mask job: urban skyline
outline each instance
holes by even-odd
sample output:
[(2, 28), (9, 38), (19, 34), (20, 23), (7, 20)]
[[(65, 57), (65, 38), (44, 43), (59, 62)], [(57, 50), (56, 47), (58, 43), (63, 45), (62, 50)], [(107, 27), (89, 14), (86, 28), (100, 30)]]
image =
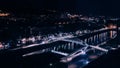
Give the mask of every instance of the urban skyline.
[(93, 0), (89, 1), (90, 0), (52, 0), (54, 1), (46, 0), (18, 0), (20, 1), (15, 0), (11, 1), (7, 0), (0, 0), (0, 54), (0, 67), (3, 68), (9, 68), (7, 67), (14, 68), (119, 68), (120, 62), (120, 29), (120, 23), (119, 2), (117, 1), (110, 1), (96, 0), (98, 1)]

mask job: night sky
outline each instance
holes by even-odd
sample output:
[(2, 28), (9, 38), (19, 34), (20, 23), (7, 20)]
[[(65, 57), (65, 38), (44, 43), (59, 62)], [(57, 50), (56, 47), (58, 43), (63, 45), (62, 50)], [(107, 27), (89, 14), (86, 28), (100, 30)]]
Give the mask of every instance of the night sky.
[(86, 13), (91, 14), (89, 13), (95, 14), (112, 15), (116, 15), (120, 16), (120, 4), (119, 0), (0, 0), (0, 8), (3, 9), (7, 9), (18, 10), (25, 9), (23, 10), (27, 9), (25, 10), (32, 9), (53, 9), (62, 11), (66, 11), (67, 10), (71, 11), (75, 12), (74, 11)]

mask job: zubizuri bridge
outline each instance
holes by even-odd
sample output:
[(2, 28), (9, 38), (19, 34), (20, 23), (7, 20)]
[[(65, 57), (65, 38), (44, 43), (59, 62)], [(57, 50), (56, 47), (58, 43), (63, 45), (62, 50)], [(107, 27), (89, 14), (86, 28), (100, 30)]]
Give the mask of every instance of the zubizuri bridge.
[[(34, 55), (39, 54), (47, 53), (48, 52), (56, 54), (61, 55), (64, 57), (60, 58), (59, 62), (65, 63), (78, 62), (82, 63), (81, 64), (81, 67), (85, 66), (87, 64), (93, 60), (106, 53), (110, 50), (113, 50), (118, 48), (119, 46), (115, 48), (109, 45), (106, 45), (107, 42), (117, 37), (117, 33), (118, 29), (116, 28), (104, 28), (102, 29), (96, 30), (86, 34), (79, 36), (71, 36), (59, 38), (53, 38), (53, 40), (48, 43), (44, 44), (32, 44), (27, 46), (19, 47), (21, 48), (12, 49), (10, 50), (17, 52), (15, 53), (19, 53), (23, 58), (26, 57)], [(79, 56), (80, 59), (76, 61), (76, 58), (77, 60)], [(86, 57), (83, 57), (84, 56)]]

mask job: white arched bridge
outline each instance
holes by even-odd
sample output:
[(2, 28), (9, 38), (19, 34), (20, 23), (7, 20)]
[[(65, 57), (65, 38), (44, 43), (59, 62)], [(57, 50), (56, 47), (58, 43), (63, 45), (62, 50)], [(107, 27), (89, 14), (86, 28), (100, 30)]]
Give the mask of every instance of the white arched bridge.
[(39, 49), (38, 50), (27, 53), (24, 53), (23, 56), (24, 57), (30, 56), (36, 54), (41, 54), (46, 52), (50, 52), (61, 55), (64, 57), (62, 58), (61, 58), (60, 62), (69, 62), (73, 60), (73, 59), (82, 55), (86, 55), (88, 52), (92, 51), (96, 51), (96, 50), (103, 54), (103, 53), (107, 53), (110, 50), (114, 48), (110, 47), (112, 48), (106, 48), (102, 47), (105, 43), (106, 45), (106, 42), (111, 40), (112, 39), (116, 38), (117, 34), (117, 33), (116, 29), (107, 29), (103, 30), (104, 29), (96, 31), (95, 31), (89, 34), (88, 34), (81, 36), (78, 37), (74, 36), (76, 37), (71, 36), (73, 37), (67, 36), (69, 37), (55, 38), (52, 39), (58, 40), (51, 43), (45, 44), (36, 44), (38, 45), (33, 47), (31, 44), (32, 47), (26, 46), (27, 47), (22, 47), (23, 50), (25, 50), (30, 48), (34, 49), (34, 47)]

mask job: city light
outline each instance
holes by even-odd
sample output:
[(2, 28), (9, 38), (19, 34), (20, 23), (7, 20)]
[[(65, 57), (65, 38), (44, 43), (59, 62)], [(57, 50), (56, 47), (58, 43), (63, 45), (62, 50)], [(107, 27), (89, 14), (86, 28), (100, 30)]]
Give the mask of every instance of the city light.
[(0, 13), (1, 18), (2, 17), (11, 15), (8, 13)]
[(0, 29), (0, 49), (1, 53), (5, 52), (5, 54), (10, 53), (10, 55), (14, 54), (13, 56), (20, 58), (24, 59), (26, 64), (28, 63), (32, 63), (31, 65), (33, 64), (33, 67), (36, 67), (40, 65), (42, 67), (47, 66), (44, 68), (53, 68), (51, 67), (60, 68), (56, 66), (66, 66), (69, 68), (83, 68), (91, 63), (95, 60), (102, 56), (107, 54), (111, 51), (115, 51), (120, 47), (116, 41), (117, 38), (119, 34), (117, 34), (120, 30), (119, 26), (117, 31), (117, 26), (116, 21), (119, 21), (119, 18), (109, 17), (106, 16), (86, 15), (78, 13), (66, 12), (57, 12), (57, 10), (48, 10), (46, 11), (51, 13), (29, 14), (22, 14), (18, 15), (14, 13), (7, 13), (0, 11), (0, 24), (1, 22)]

